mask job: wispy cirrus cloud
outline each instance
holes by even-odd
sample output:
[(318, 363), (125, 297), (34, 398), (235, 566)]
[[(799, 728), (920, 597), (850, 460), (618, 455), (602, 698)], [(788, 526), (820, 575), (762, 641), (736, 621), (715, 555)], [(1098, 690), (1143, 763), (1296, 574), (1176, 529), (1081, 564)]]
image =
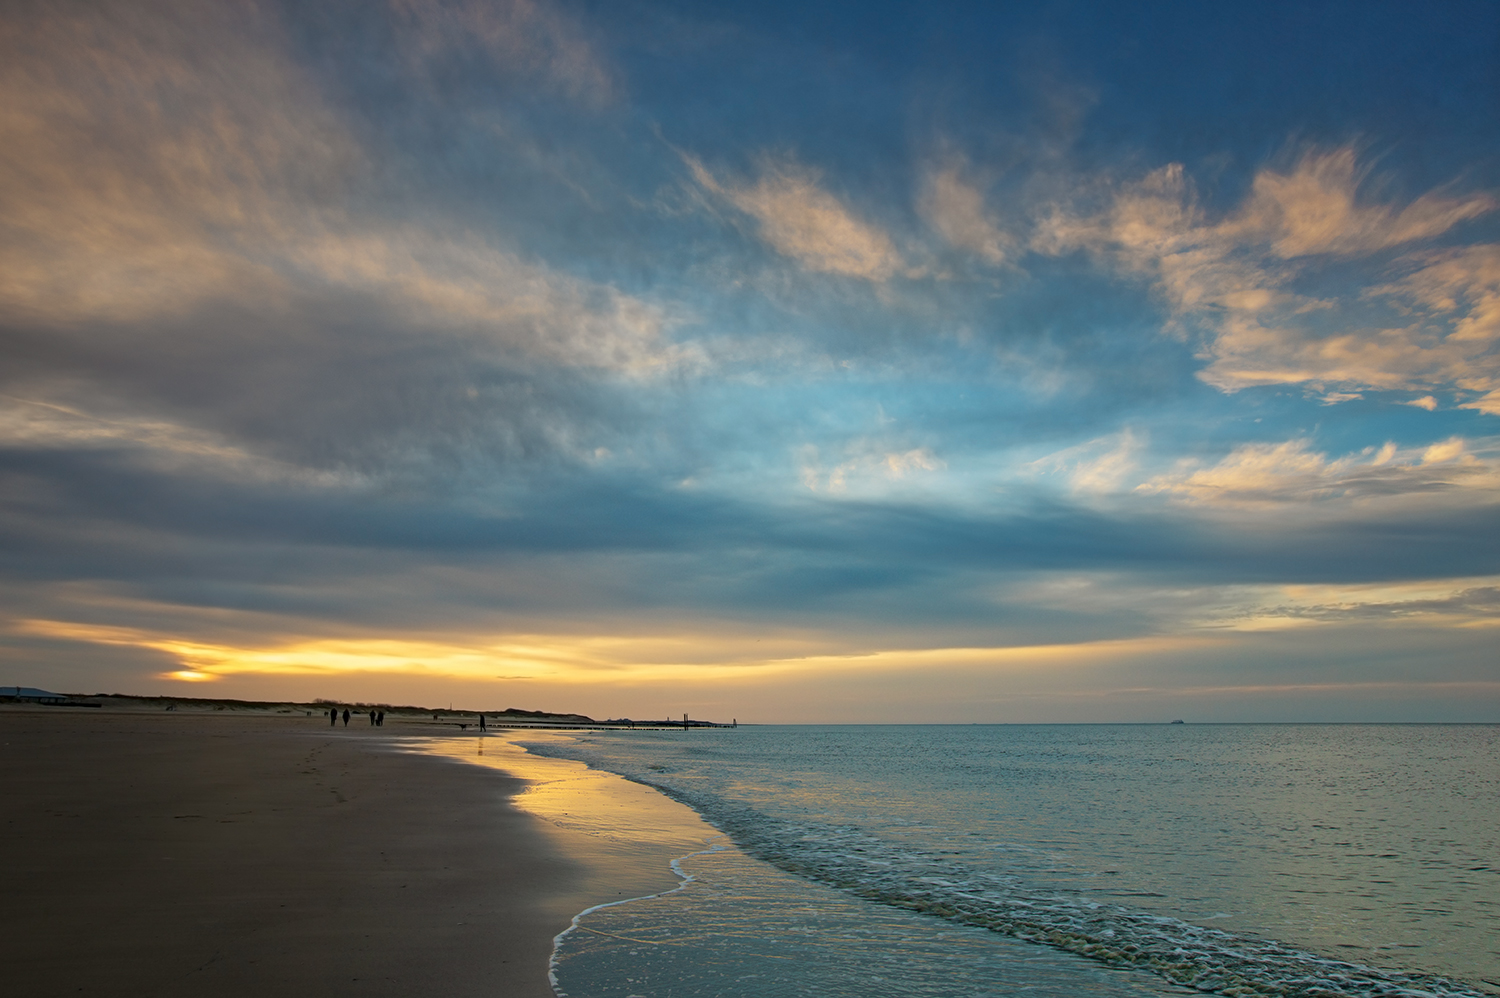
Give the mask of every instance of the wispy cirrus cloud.
[(1407, 582), (1388, 582), (1360, 585), (1294, 585), (1226, 588), (1195, 613), (1195, 627), (1244, 631), (1269, 631), (1321, 625), (1359, 625), (1500, 627), (1500, 579), (1492, 577), (1444, 578)]
[[(250, 8), (169, 8), (128, 18), (73, 18), (42, 13), (14, 27), (0, 84), (0, 307), (35, 321), (128, 323), (185, 315), (210, 302), (287, 315), (327, 290), (363, 296), (422, 328), (473, 331), (475, 343), (554, 363), (638, 373), (700, 362), (663, 338), (674, 321), (667, 309), (500, 249), (456, 220), (439, 218), (422, 227), (386, 220), (357, 205), (355, 189), (371, 168), (370, 157), (304, 71), (287, 59), (275, 25), (256, 18)], [(436, 22), (439, 35), (456, 25), (470, 25), (486, 43), (561, 33), (543, 7), (519, 1), (501, 9), (414, 2), (396, 4), (406, 16)]]
[(904, 480), (928, 473), (944, 470), (948, 464), (925, 445), (902, 450), (893, 448), (890, 441), (866, 438), (861, 438), (846, 444), (836, 458), (829, 460), (816, 445), (804, 445), (798, 452), (798, 476), (803, 486), (810, 491), (835, 495), (879, 493)]
[[(1370, 289), (1370, 297), (1386, 297), (1397, 302), (1410, 302), (1430, 316), (1428, 328), (1437, 327), (1429, 340), (1442, 343), (1431, 348), (1445, 353), (1446, 373), (1459, 388), (1484, 394), (1459, 406), (1500, 416), (1500, 362), (1496, 362), (1495, 349), (1500, 343), (1500, 245), (1481, 245), (1454, 250), (1436, 251), (1413, 256), (1414, 271), (1398, 282)], [(1444, 326), (1450, 330), (1438, 340)]]
[(11, 362), (0, 368), (0, 391), (44, 405), (0, 418), (0, 445), (113, 448), (142, 466), (179, 468), (188, 460), (215, 477), (283, 475), (301, 461), (308, 475), (374, 474), (380, 466), (418, 468), (430, 460), (591, 454), (622, 422), (623, 393), (600, 388), (704, 370), (707, 354), (673, 336), (686, 311), (522, 254), (493, 230), (443, 209), (397, 220), (370, 194), (381, 166), (366, 128), (325, 97), (320, 81), (295, 59), (283, 25), (263, 7), (169, 3), (137, 8), (33, 4), (8, 21), (0, 53), (0, 315)]
[(918, 203), (920, 213), (929, 226), (951, 246), (971, 252), (991, 266), (998, 266), (1006, 261), (1014, 249), (1015, 239), (1002, 228), (998, 220), (987, 207), (983, 191), (965, 177), (960, 165), (950, 163), (929, 172), (925, 179)]
[[(1228, 392), (1259, 385), (1302, 384), (1327, 393), (1331, 401), (1356, 397), (1358, 390), (1429, 389), (1491, 393), (1500, 385), (1500, 355), (1496, 351), (1496, 246), (1482, 245), (1447, 251), (1414, 250), (1407, 261), (1416, 270), (1403, 280), (1317, 296), (1296, 289), (1296, 283), (1329, 259), (1363, 257), (1444, 235), (1461, 223), (1496, 210), (1497, 199), (1484, 193), (1459, 198), (1431, 192), (1403, 207), (1362, 202), (1358, 191), (1367, 172), (1359, 168), (1352, 148), (1306, 154), (1291, 171), (1260, 170), (1243, 205), (1216, 221), (1200, 205), (1191, 180), (1179, 164), (1169, 165), (1115, 191), (1103, 213), (1083, 216), (1059, 209), (1039, 224), (1033, 246), (1046, 254), (1087, 248), (1125, 270), (1149, 278), (1170, 309), (1173, 328), (1195, 327), (1204, 333), (1202, 380)], [(1376, 324), (1356, 306), (1378, 298), (1399, 303), (1406, 323)], [(1489, 400), (1467, 403), (1487, 411)]]
[(397, 33), (411, 62), (429, 72), (467, 51), (480, 53), (497, 71), (541, 79), (574, 99), (596, 106), (612, 100), (619, 85), (580, 23), (548, 0), (388, 0), (400, 26)]
[(759, 176), (753, 183), (717, 178), (697, 158), (683, 157), (699, 186), (756, 220), (760, 237), (780, 254), (796, 260), (809, 270), (865, 279), (878, 284), (905, 270), (906, 263), (886, 231), (856, 216), (845, 204), (822, 186), (818, 173), (790, 160), (764, 160)]
[(385, 301), (411, 322), (424, 327), (466, 331), (478, 348), (493, 347), (558, 364), (641, 375), (668, 370), (692, 370), (707, 363), (707, 355), (695, 345), (672, 343), (665, 334), (684, 317), (671, 308), (529, 262), (465, 232), (432, 233), (407, 227), (374, 230), (312, 233), (287, 248), (286, 257), (302, 265), (311, 277)]
[(239, 233), (276, 233), (287, 224), (291, 201), (304, 202), (333, 196), (359, 167), (359, 151), (335, 116), (311, 92), (307, 79), (281, 52), (275, 28), (245, 6), (183, 6), (133, 10), (61, 6), (33, 7), (8, 24), (0, 70), (0, 260), (0, 307), (48, 320), (131, 319), (189, 309), (208, 297), (243, 297), (265, 301), (284, 293), (284, 281), (271, 260), (234, 244)]
[(1469, 489), (1492, 490), (1500, 483), (1500, 467), (1492, 458), (1475, 455), (1469, 441), (1455, 437), (1422, 448), (1402, 449), (1392, 443), (1330, 460), (1326, 454), (1313, 450), (1307, 439), (1241, 445), (1216, 463), (1206, 466), (1193, 459), (1184, 460), (1168, 473), (1156, 476), (1136, 487), (1138, 492), (1161, 494), (1186, 503), (1218, 506), (1261, 507), (1331, 500), (1375, 499), (1422, 493), (1442, 493)]
[(364, 487), (370, 484), (367, 478), (348, 468), (335, 470), (310, 468), (253, 451), (225, 435), (161, 418), (134, 414), (104, 415), (68, 405), (0, 395), (0, 448), (12, 451), (109, 451), (130, 453), (136, 463), (157, 473), (200, 475), (246, 483), (283, 484), (324, 488)]
[(1255, 176), (1249, 198), (1236, 215), (1218, 227), (1221, 237), (1266, 241), (1275, 255), (1286, 259), (1315, 254), (1356, 256), (1441, 235), (1460, 223), (1496, 209), (1496, 199), (1487, 194), (1451, 198), (1435, 192), (1422, 195), (1404, 207), (1360, 202), (1358, 191), (1370, 168), (1359, 166), (1354, 149), (1346, 147), (1307, 155), (1288, 174), (1264, 169)]
[(1062, 474), (1075, 494), (1102, 495), (1117, 492), (1123, 488), (1136, 472), (1145, 448), (1145, 441), (1127, 427), (1119, 433), (1099, 438), (1069, 447), (1028, 463), (1025, 470), (1034, 474)]

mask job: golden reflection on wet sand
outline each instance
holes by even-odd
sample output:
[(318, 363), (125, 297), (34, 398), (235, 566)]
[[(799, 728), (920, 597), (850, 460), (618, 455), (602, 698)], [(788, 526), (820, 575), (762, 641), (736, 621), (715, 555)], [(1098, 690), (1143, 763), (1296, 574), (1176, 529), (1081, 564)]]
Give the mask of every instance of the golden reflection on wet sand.
[[(659, 893), (676, 887), (680, 881), (671, 868), (671, 861), (705, 848), (711, 839), (723, 842), (725, 837), (690, 809), (652, 789), (607, 772), (589, 769), (583, 762), (532, 755), (517, 743), (554, 741), (571, 738), (563, 733), (526, 729), (456, 737), (403, 740), (403, 748), (499, 769), (528, 782), (528, 788), (513, 799), (514, 805), (544, 821), (557, 847), (583, 870), (582, 882), (563, 904), (576, 904), (570, 915), (597, 904)], [(580, 894), (587, 902), (578, 904)]]

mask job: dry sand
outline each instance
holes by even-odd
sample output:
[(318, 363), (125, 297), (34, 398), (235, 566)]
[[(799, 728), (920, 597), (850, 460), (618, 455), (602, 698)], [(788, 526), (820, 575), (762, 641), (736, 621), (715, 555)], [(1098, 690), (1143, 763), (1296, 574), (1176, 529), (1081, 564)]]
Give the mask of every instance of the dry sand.
[(639, 842), (600, 861), (543, 821), (508, 803), (525, 784), (499, 771), (389, 749), (391, 731), (356, 723), (333, 730), (320, 718), (0, 707), (0, 842), (5, 991), (16, 995), (404, 995), (481, 992), (524, 998), (552, 996), (546, 977), (552, 939), (577, 911), (599, 902), (671, 887), (665, 848)]

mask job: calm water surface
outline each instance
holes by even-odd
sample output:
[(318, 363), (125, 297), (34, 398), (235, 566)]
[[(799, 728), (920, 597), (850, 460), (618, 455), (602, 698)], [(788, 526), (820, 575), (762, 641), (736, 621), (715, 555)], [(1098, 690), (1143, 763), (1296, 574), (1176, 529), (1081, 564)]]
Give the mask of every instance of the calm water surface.
[(682, 732), (597, 732), (531, 746), (653, 785), (698, 810), (728, 838), (680, 864), (690, 880), (679, 892), (588, 912), (557, 949), (557, 981), (574, 998), (640, 995), (1149, 995), (1186, 993), (1186, 988), (1231, 994), (1500, 995), (1500, 726), (1263, 725), (1069, 726), (750, 727)]

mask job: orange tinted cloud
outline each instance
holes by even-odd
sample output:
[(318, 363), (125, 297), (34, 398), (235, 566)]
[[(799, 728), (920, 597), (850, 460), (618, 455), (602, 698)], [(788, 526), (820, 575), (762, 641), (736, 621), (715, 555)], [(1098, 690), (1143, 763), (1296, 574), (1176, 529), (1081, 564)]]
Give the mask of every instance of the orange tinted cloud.
[[(1216, 221), (1200, 207), (1191, 181), (1179, 163), (1168, 165), (1114, 191), (1108, 209), (1093, 217), (1056, 212), (1039, 227), (1033, 246), (1051, 254), (1085, 247), (1106, 256), (1125, 269), (1151, 278), (1172, 311), (1172, 329), (1193, 320), (1207, 332), (1201, 379), (1228, 392), (1259, 385), (1303, 384), (1344, 388), (1327, 396), (1331, 401), (1353, 398), (1358, 390), (1436, 388), (1486, 394), (1466, 406), (1490, 411), (1490, 393), (1500, 389), (1500, 326), (1500, 246), (1482, 245), (1435, 253), (1411, 245), (1448, 233), (1461, 223), (1493, 212), (1500, 202), (1487, 193), (1454, 198), (1432, 191), (1403, 206), (1367, 202), (1358, 195), (1363, 173), (1351, 148), (1306, 154), (1290, 172), (1261, 169), (1244, 204)], [(1393, 284), (1356, 286), (1339, 298), (1317, 298), (1290, 290), (1295, 280), (1322, 257), (1361, 257), (1394, 247), (1411, 247), (1412, 274)], [(1332, 319), (1344, 308), (1373, 300), (1394, 300), (1412, 317), (1409, 323), (1372, 327), (1367, 320)]]
[(691, 156), (686, 160), (699, 184), (757, 220), (761, 237), (779, 253), (797, 260), (812, 271), (858, 277), (880, 283), (904, 268), (904, 263), (889, 236), (879, 228), (855, 216), (840, 200), (821, 186), (818, 174), (793, 162), (767, 161), (755, 183), (722, 182)]
[[(701, 352), (669, 343), (664, 335), (679, 319), (662, 306), (548, 268), (491, 245), (454, 219), (415, 228), (351, 210), (350, 192), (372, 163), (344, 121), (320, 98), (317, 83), (288, 57), (278, 27), (246, 5), (169, 5), (87, 17), (43, 14), (16, 20), (0, 47), (0, 308), (54, 324), (96, 320), (123, 322), (182, 315), (208, 302), (231, 302), (261, 313), (289, 311), (298, 291), (330, 285), (383, 303), (413, 324), (457, 332), (559, 363), (639, 374), (701, 365)], [(472, 27), (487, 46), (523, 45), (525, 30), (536, 29), (551, 38), (547, 66), (570, 73), (587, 63), (542, 6), (517, 1), (498, 13), (485, 5), (402, 4), (403, 11), (445, 39), (456, 24)]]

